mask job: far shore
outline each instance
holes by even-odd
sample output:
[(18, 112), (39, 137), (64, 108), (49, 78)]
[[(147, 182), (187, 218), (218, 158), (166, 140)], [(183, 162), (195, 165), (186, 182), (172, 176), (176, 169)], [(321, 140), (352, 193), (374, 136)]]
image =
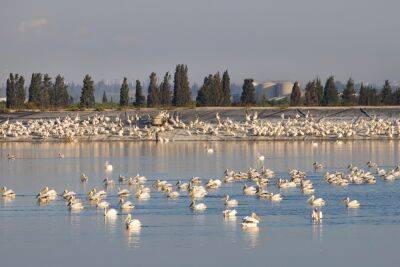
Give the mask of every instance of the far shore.
[[(346, 122), (352, 124), (360, 120), (383, 119), (394, 122), (396, 126), (400, 117), (400, 106), (380, 106), (376, 107), (366, 106), (355, 106), (353, 107), (240, 107), (212, 107), (178, 108), (167, 110), (174, 118), (177, 116), (186, 123), (200, 120), (216, 127), (216, 113), (223, 120), (229, 118), (234, 121), (241, 122), (245, 121), (246, 114), (258, 114), (259, 120), (278, 123), (283, 118), (299, 118), (312, 117), (316, 122), (329, 121), (336, 123)], [(297, 136), (293, 137), (279, 136), (257, 136), (246, 133), (233, 136), (224, 134), (216, 135), (205, 133), (188, 133), (183, 129), (175, 128), (171, 131), (167, 131), (142, 137), (126, 135), (109, 134), (89, 135), (77, 135), (71, 140), (61, 138), (49, 137), (44, 139), (39, 136), (34, 136), (0, 137), (0, 143), (7, 142), (94, 142), (116, 141), (147, 142), (200, 141), (206, 142), (211, 141), (313, 141), (321, 140), (330, 141), (375, 140), (399, 140), (400, 134), (390, 135), (364, 135), (363, 133), (347, 137), (345, 136), (339, 138), (335, 135), (317, 136)], [(140, 128), (151, 127), (151, 118), (166, 109), (149, 108), (116, 110), (98, 111), (93, 110), (77, 111), (22, 111), (10, 113), (0, 113), (0, 125), (8, 120), (12, 123), (18, 121), (23, 123), (33, 120), (62, 118), (68, 116), (72, 118), (79, 116), (81, 121), (96, 115), (103, 115), (113, 118), (118, 117), (125, 122), (134, 115), (138, 115)]]
[(165, 108), (141, 108), (113, 109), (101, 111), (90, 109), (73, 111), (67, 110), (44, 111), (36, 110), (31, 110), (13, 111), (6, 113), (0, 113), (0, 123), (8, 119), (13, 120), (49, 119), (53, 118), (78, 115), (83, 119), (96, 114), (102, 114), (113, 117), (118, 115), (119, 117), (135, 115), (144, 116), (153, 116), (162, 110), (166, 110), (172, 115), (177, 115), (182, 119), (188, 121), (198, 118), (205, 121), (215, 120), (215, 114), (217, 113), (224, 118), (228, 117), (235, 120), (243, 120), (246, 112), (258, 112), (261, 119), (269, 119), (280, 118), (281, 114), (285, 114), (285, 116), (292, 116), (296, 114), (303, 116), (307, 113), (317, 118), (323, 118), (346, 119), (362, 117), (371, 118), (374, 116), (387, 118), (390, 117), (395, 118), (400, 116), (400, 106), (374, 106), (322, 107), (318, 106), (312, 107), (305, 106), (291, 107), (264, 107), (252, 106), (250, 107), (187, 107)]

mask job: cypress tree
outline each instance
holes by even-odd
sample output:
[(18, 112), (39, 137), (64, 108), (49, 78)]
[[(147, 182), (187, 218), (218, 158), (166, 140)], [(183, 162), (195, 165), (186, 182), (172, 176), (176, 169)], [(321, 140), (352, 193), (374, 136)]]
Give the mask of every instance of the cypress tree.
[(400, 88), (396, 88), (398, 89), (394, 92), (393, 96), (393, 100), (394, 104), (399, 105), (400, 105)]
[(255, 97), (254, 92), (255, 94), (254, 80), (252, 79), (245, 79), (244, 82), (242, 89), (241, 102), (245, 105), (250, 105), (255, 104)]
[(358, 104), (361, 105), (367, 105), (368, 99), (368, 88), (365, 87), (363, 83), (361, 83), (361, 85), (359, 93)]
[(318, 77), (315, 81), (316, 92), (318, 101), (318, 105), (322, 105), (323, 103), (324, 88), (323, 88), (321, 80)]
[(19, 79), (15, 82), (17, 82), (15, 96), (16, 104), (15, 102), (16, 107), (21, 108), (24, 106), (26, 96), (25, 95), (25, 88), (24, 86), (25, 80), (23, 76), (19, 76)]
[(139, 107), (144, 105), (145, 103), (145, 97), (143, 96), (141, 83), (140, 82), (139, 80), (136, 80), (136, 84), (135, 99), (135, 105)]
[(57, 75), (55, 80), (53, 92), (54, 92), (54, 98), (55, 98), (54, 102), (54, 106), (58, 108), (63, 108), (69, 105), (70, 101), (70, 97), (68, 92), (67, 89), (67, 85), (65, 84), (64, 77), (63, 78), (60, 74), (58, 75)]
[(42, 83), (41, 87), (40, 96), (40, 101), (41, 109), (49, 108), (52, 104), (52, 92), (53, 86), (51, 81), (51, 77), (47, 74), (44, 74)]
[(305, 104), (308, 106), (314, 106), (318, 105), (318, 97), (317, 95), (315, 81), (309, 81), (306, 86), (305, 89)]
[(211, 103), (209, 103), (213, 106), (220, 106), (222, 102), (222, 85), (221, 78), (219, 72), (218, 72), (214, 74), (212, 78), (211, 89)]
[(338, 94), (334, 81), (334, 76), (330, 76), (327, 80), (324, 88), (323, 103), (323, 105), (328, 106), (333, 106), (338, 104), (338, 99), (339, 101)]
[(198, 94), (196, 100), (197, 106), (207, 106), (211, 105), (211, 85), (213, 77), (211, 74), (204, 78), (203, 84), (198, 92)]
[(367, 105), (374, 105), (372, 106), (378, 105), (379, 101), (379, 97), (378, 96), (377, 91), (376, 89), (369, 86), (367, 89)]
[(83, 81), (83, 85), (81, 93), (80, 102), (80, 107), (83, 108), (93, 108), (95, 105), (94, 90), (94, 83), (89, 75), (87, 74), (84, 79)]
[(9, 76), (8, 80), (7, 78), (6, 91), (6, 107), (9, 108), (14, 108), (15, 106), (15, 94), (16, 96), (15, 87), (15, 79), (14, 74), (10, 73)]
[(381, 99), (381, 103), (384, 105), (390, 105), (392, 102), (392, 89), (389, 80), (386, 80), (384, 85), (381, 91), (380, 97)]
[(191, 96), (189, 83), (188, 76), (188, 69), (186, 65), (181, 64), (176, 66), (174, 77), (174, 90), (172, 102), (174, 106), (184, 106), (189, 104), (191, 100)]
[(147, 103), (148, 107), (152, 107), (160, 105), (159, 104), (159, 92), (157, 84), (157, 80), (156, 73), (152, 72), (149, 78), (150, 78), (150, 84), (149, 82), (148, 92)]
[(29, 87), (29, 99), (28, 101), (33, 104), (38, 106), (41, 102), (41, 90), (42, 78), (42, 74), (40, 73), (32, 73), (30, 86)]
[(300, 105), (301, 95), (301, 90), (298, 82), (296, 81), (293, 86), (290, 98), (290, 105), (292, 106), (296, 106)]
[(356, 95), (355, 91), (354, 82), (352, 78), (348, 78), (350, 79), (347, 81), (346, 87), (343, 91), (342, 100), (343, 98), (343, 104), (348, 106), (355, 105), (356, 103)]
[(120, 106), (125, 106), (129, 105), (129, 88), (128, 84), (127, 79), (128, 78), (124, 77), (122, 85), (120, 91)]
[(171, 76), (168, 71), (166, 74), (165, 72), (164, 78), (161, 84), (160, 85), (160, 92), (159, 90), (160, 98), (160, 104), (166, 106), (171, 105), (171, 86), (170, 84)]
[(107, 98), (106, 93), (107, 92), (103, 91), (102, 102), (103, 104), (108, 103), (108, 99)]
[(221, 105), (224, 106), (230, 106), (231, 104), (231, 94), (230, 81), (230, 77), (228, 71), (226, 70), (223, 75), (222, 80), (222, 101)]

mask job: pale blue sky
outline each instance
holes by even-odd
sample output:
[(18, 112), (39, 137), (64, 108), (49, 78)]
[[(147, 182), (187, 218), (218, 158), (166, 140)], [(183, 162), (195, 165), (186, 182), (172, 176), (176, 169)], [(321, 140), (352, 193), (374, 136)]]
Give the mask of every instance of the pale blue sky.
[(340, 80), (346, 80), (350, 74), (354, 79), (382, 83), (383, 79), (400, 80), (400, 0), (371, 1), (367, 0), (339, 0), (335, 1), (315, 0), (240, 0), (146, 0), (140, 1), (130, 0), (70, 0), (66, 1), (44, 0), (0, 0), (0, 72), (2, 83), (7, 72), (18, 72), (30, 76), (31, 72), (63, 73), (68, 81), (81, 81), (85, 73), (91, 74), (95, 80), (105, 79), (112, 80), (127, 76), (130, 80), (138, 78), (145, 80), (151, 71), (156, 71), (160, 76), (167, 71), (173, 71), (175, 64), (184, 63), (189, 66), (191, 81), (200, 82), (207, 73), (229, 69), (233, 81), (240, 82), (248, 76), (260, 81), (271, 79), (284, 79), (305, 81), (316, 76), (325, 77), (333, 73)]

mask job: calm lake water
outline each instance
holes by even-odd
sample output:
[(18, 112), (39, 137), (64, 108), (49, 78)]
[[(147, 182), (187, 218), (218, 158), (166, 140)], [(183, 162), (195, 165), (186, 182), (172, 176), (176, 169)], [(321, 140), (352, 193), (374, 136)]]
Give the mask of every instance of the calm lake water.
[[(325, 171), (345, 171), (350, 163), (365, 169), (367, 160), (375, 161), (380, 167), (390, 170), (399, 164), (400, 143), (396, 141), (354, 141), (350, 142), (319, 142), (317, 147), (310, 142), (223, 142), (215, 143), (193, 142), (178, 142), (165, 144), (121, 142), (74, 143), (70, 144), (0, 143), (0, 184), (16, 190), (17, 197), (9, 201), (0, 198), (0, 266), (210, 266), (399, 266), (400, 256), (398, 249), (400, 237), (400, 181), (385, 182), (378, 178), (376, 185), (350, 185), (346, 187), (335, 187), (324, 182), (322, 176)], [(147, 177), (149, 186), (157, 178), (171, 180), (188, 180), (194, 175), (204, 179), (221, 178), (225, 169), (246, 170), (250, 167), (261, 167), (256, 158), (258, 153), (265, 155), (265, 166), (275, 171), (278, 178), (289, 178), (288, 172), (294, 168), (307, 171), (309, 179), (313, 179), (316, 197), (322, 197), (328, 202), (323, 209), (325, 217), (322, 224), (314, 225), (309, 219), (310, 207), (305, 203), (308, 197), (301, 194), (299, 188), (278, 190), (273, 184), (268, 189), (273, 192), (280, 192), (285, 200), (277, 204), (241, 194), (243, 183), (223, 184), (220, 189), (210, 192), (204, 201), (209, 207), (203, 214), (194, 214), (188, 207), (190, 202), (184, 193), (178, 200), (169, 200), (161, 193), (153, 192), (150, 201), (138, 201), (132, 196), (128, 198), (137, 206), (132, 215), (141, 220), (143, 227), (139, 232), (127, 232), (124, 227), (122, 211), (115, 221), (105, 221), (102, 212), (87, 203), (84, 194), (93, 187), (102, 188), (102, 181), (106, 176), (103, 164), (108, 160), (114, 167), (111, 177), (117, 180), (119, 174), (132, 177), (138, 173)], [(37, 193), (45, 184), (61, 193), (64, 189), (75, 190), (85, 202), (86, 210), (72, 214), (60, 198), (45, 206), (39, 206), (34, 198)], [(224, 207), (222, 197), (227, 193), (239, 201), (237, 221), (225, 221), (221, 214)], [(254, 210), (263, 218), (258, 231), (244, 231), (240, 226), (242, 216), (249, 215)], [(355, 210), (349, 210), (339, 201), (345, 196), (360, 200), (362, 207)], [(107, 199), (114, 207), (118, 208), (117, 187), (109, 189)], [(327, 166), (323, 171), (315, 172), (312, 165), (315, 160)], [(88, 184), (82, 184), (79, 179), (81, 172), (89, 176)], [(210, 156), (206, 154), (205, 145), (212, 146), (216, 152)], [(6, 160), (8, 153), (15, 153), (19, 159), (12, 161)], [(65, 159), (57, 159), (59, 151), (65, 155)]]

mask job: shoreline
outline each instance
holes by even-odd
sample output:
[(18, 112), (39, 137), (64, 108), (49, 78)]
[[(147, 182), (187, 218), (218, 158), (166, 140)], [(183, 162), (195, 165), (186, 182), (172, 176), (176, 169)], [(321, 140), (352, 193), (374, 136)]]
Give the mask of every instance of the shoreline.
[[(163, 127), (151, 126), (151, 118), (164, 109), (148, 108), (137, 110), (106, 111), (48, 112), (21, 112), (6, 114), (0, 112), (0, 127), (5, 123), (17, 125), (12, 127), (24, 127), (31, 121), (53, 121), (58, 118), (65, 119), (67, 116), (72, 119), (79, 116), (81, 130), (68, 139), (66, 136), (38, 135), (34, 133), (30, 135), (19, 134), (15, 136), (6, 134), (11, 128), (5, 127), (0, 138), (0, 143), (21, 142), (41, 143), (98, 142), (126, 141), (131, 142), (218, 142), (251, 142), (264, 141), (268, 142), (281, 141), (343, 141), (366, 140), (400, 140), (400, 106), (370, 107), (355, 107), (290, 107), (286, 108), (268, 107), (212, 107), (178, 108), (167, 111), (172, 117), (179, 116), (180, 122), (174, 122), (176, 126), (160, 130)], [(95, 116), (106, 116), (110, 118), (107, 132), (100, 132), (92, 134), (93, 125), (82, 126), (82, 121)], [(326, 130), (317, 134), (311, 133), (293, 134), (291, 129), (286, 127), (292, 127), (290, 121), (299, 120), (294, 127), (301, 131), (305, 131), (312, 127), (314, 131), (320, 131), (322, 127), (334, 127), (338, 130)], [(391, 134), (376, 125), (381, 118), (384, 122), (383, 126), (388, 127), (389, 124), (394, 129)], [(266, 123), (274, 126), (262, 134), (254, 133)], [(278, 128), (285, 128), (285, 132), (275, 135), (268, 132)], [(246, 118), (246, 113), (252, 116), (257, 112), (256, 124)], [(127, 122), (136, 115), (140, 117), (131, 127)], [(356, 130), (358, 122), (366, 123), (370, 126), (364, 126), (363, 130)], [(218, 126), (217, 112), (221, 122), (227, 122), (229, 126)], [(343, 127), (350, 127), (354, 134), (347, 135)], [(117, 117), (119, 123), (112, 123)], [(186, 126), (180, 126), (181, 122)], [(285, 118), (284, 123), (281, 116)], [(309, 122), (312, 117), (313, 122)], [(109, 127), (115, 129), (111, 131)]]

